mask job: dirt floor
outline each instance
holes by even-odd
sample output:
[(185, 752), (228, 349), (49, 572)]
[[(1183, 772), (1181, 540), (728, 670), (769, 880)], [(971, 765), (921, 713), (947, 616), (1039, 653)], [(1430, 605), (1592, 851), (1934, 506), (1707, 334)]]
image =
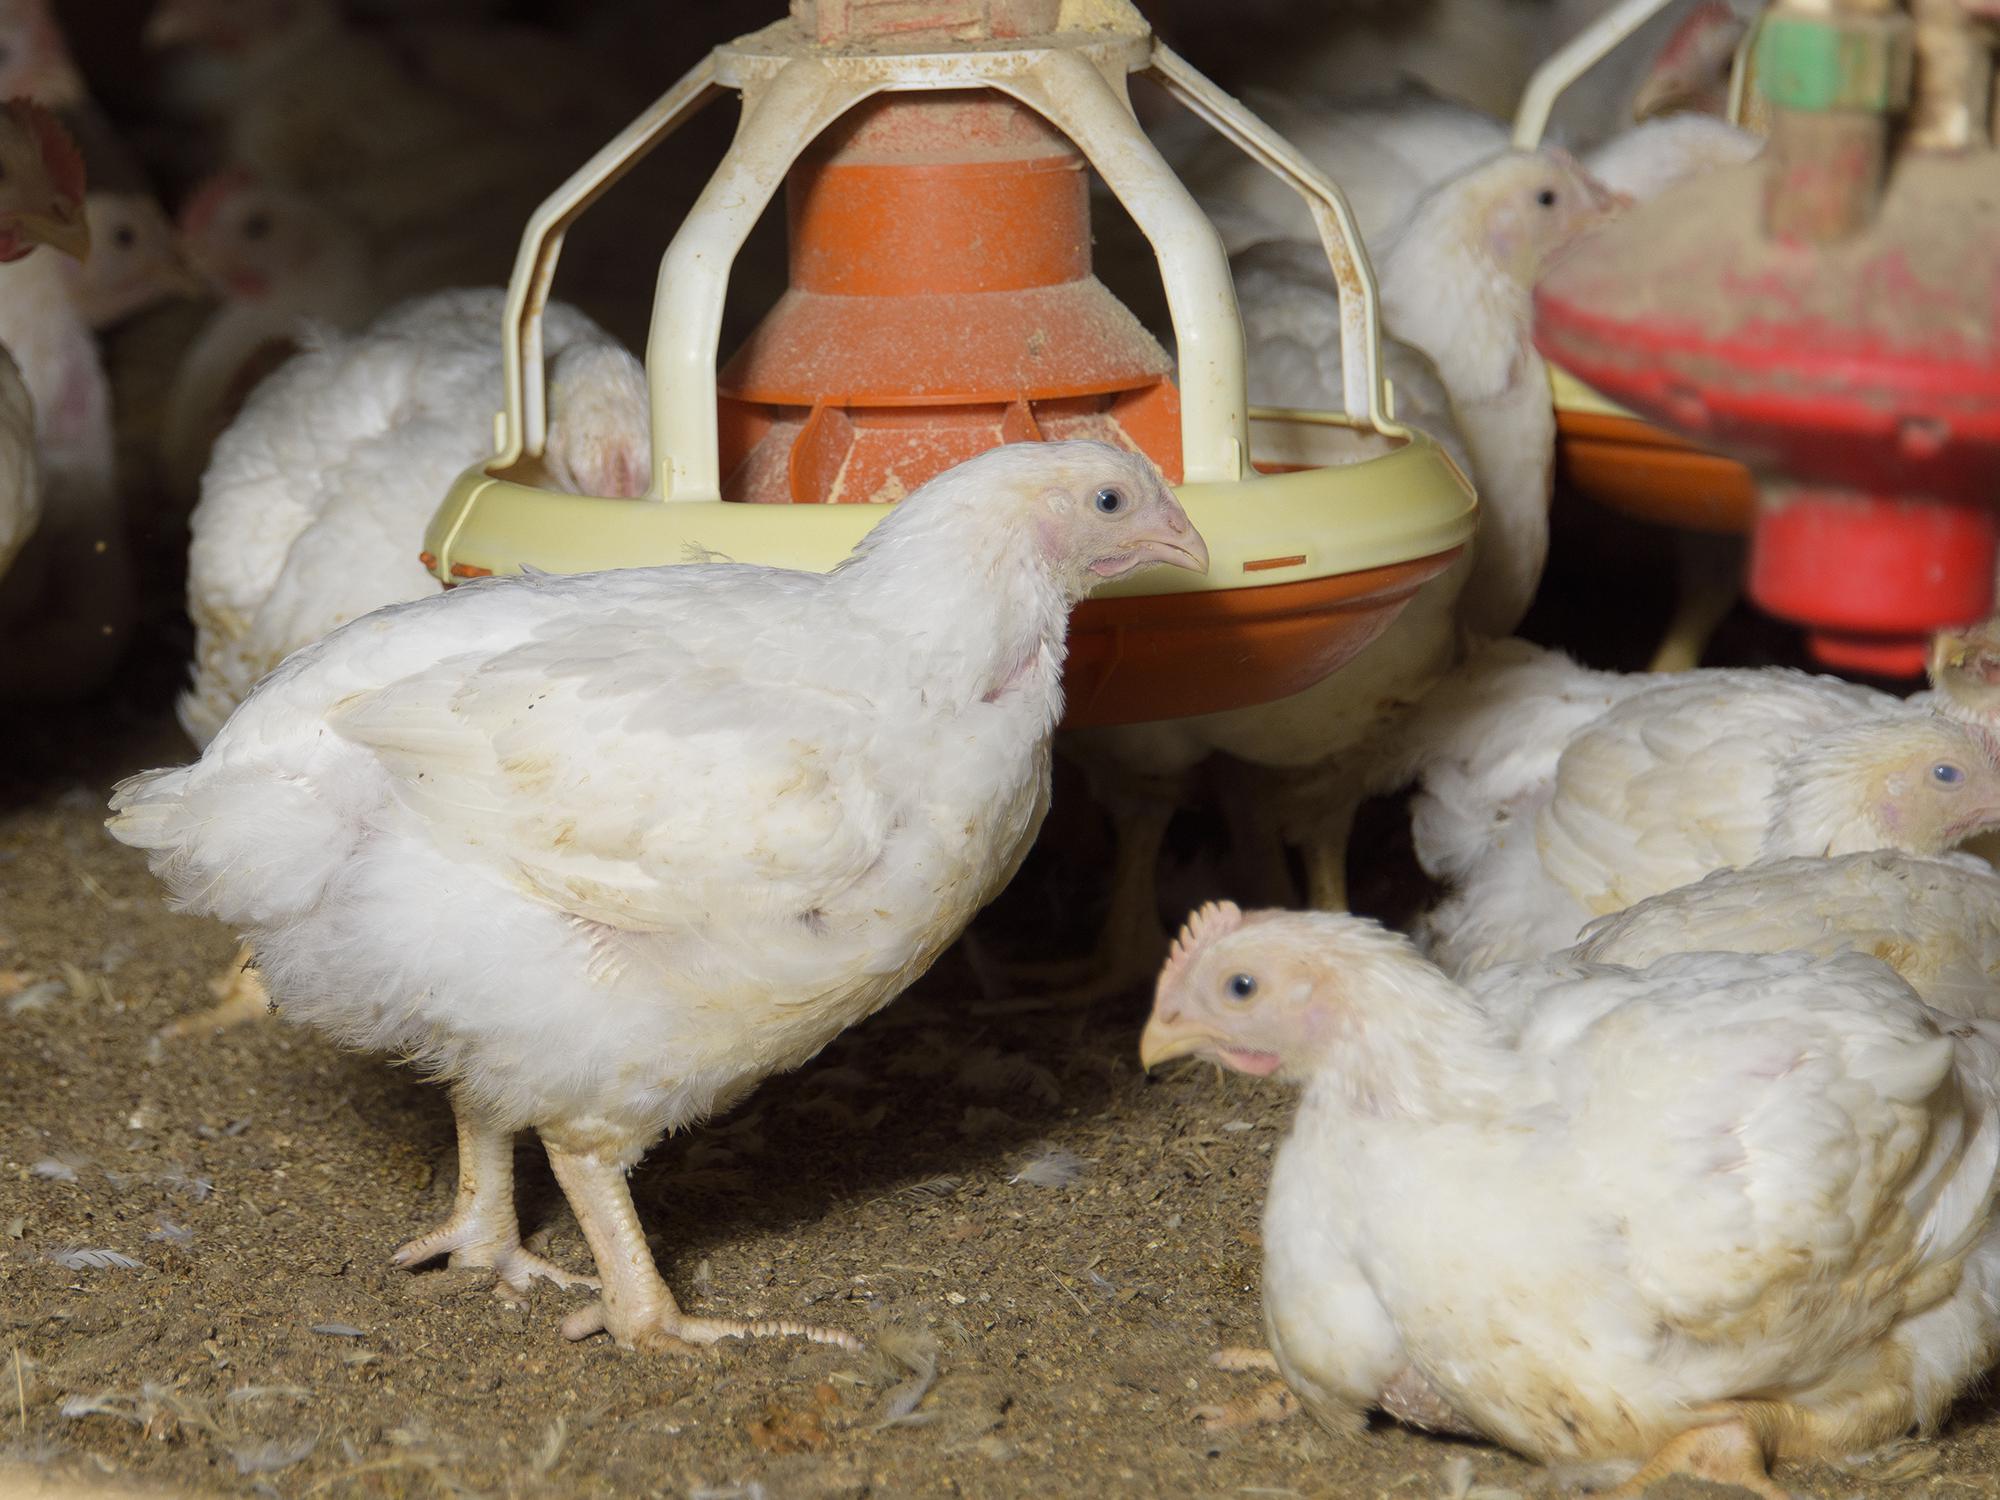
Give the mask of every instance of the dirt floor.
[[(1217, 1347), (1259, 1341), (1259, 1212), (1267, 1166), (1289, 1114), (1282, 1091), (1196, 1064), (1146, 1080), (1134, 1055), (1144, 994), (1080, 1011), (985, 1015), (963, 957), (951, 954), (923, 984), (798, 1074), (770, 1081), (731, 1117), (660, 1147), (635, 1182), (665, 1275), (698, 1312), (810, 1318), (870, 1337), (866, 1356), (772, 1340), (692, 1362), (561, 1340), (555, 1325), (584, 1292), (499, 1296), (486, 1273), (392, 1269), (391, 1251), (445, 1214), (455, 1180), (449, 1118), (441, 1092), (382, 1060), (348, 1055), (275, 1020), (162, 1046), (159, 1027), (202, 1006), (235, 945), (223, 928), (170, 914), (140, 860), (101, 831), (102, 799), (116, 774), (186, 756), (162, 704), (178, 661), (171, 647), (123, 709), (17, 720), (0, 817), (0, 1498), (37, 1493), (30, 1475), (185, 1495), (694, 1497), (1199, 1495), (1496, 1499), (1539, 1483), (1536, 1472), (1488, 1447), (1431, 1440), (1385, 1424), (1345, 1437), (1304, 1420), (1211, 1437), (1191, 1412), (1253, 1392), (1259, 1378), (1211, 1368)], [(1784, 1482), (1813, 1497), (2000, 1494), (2000, 1416), (1977, 1406), (1939, 1443), (1906, 1448), (1852, 1472), (1785, 1472)], [(1003, 943), (1034, 931), (1071, 940), (1087, 929), (1093, 881), (1039, 861), (998, 919)], [(522, 1143), (523, 1219), (561, 1263), (586, 1268), (587, 1253), (537, 1151)]]

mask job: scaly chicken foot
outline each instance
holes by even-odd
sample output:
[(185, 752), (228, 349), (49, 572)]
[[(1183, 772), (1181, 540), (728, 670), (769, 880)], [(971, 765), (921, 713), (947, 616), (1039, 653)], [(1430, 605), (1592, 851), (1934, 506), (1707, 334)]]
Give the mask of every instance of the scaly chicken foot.
[(248, 944), (240, 946), (228, 969), (208, 984), (217, 1004), (161, 1028), (158, 1035), (163, 1041), (226, 1030), (259, 1018), (275, 1008), (255, 966), (254, 954)]
[(543, 1138), (554, 1173), (570, 1203), (595, 1258), (602, 1285), (602, 1299), (568, 1317), (561, 1326), (563, 1336), (574, 1341), (607, 1331), (621, 1347), (687, 1354), (726, 1338), (789, 1336), (857, 1351), (864, 1347), (852, 1334), (784, 1319), (739, 1320), (689, 1316), (681, 1311), (657, 1270), (632, 1200), (624, 1169), (591, 1153), (566, 1151)]
[(1769, 1476), (1761, 1443), (1748, 1423), (1740, 1419), (1728, 1419), (1686, 1430), (1661, 1447), (1635, 1474), (1614, 1489), (1604, 1492), (1603, 1500), (1639, 1500), (1650, 1487), (1673, 1475), (1686, 1475), (1717, 1484), (1737, 1486), (1767, 1500), (1798, 1500), (1792, 1493), (1777, 1485)]
[[(1281, 1379), (1262, 1382), (1251, 1394), (1218, 1404), (1194, 1407), (1191, 1417), (1208, 1432), (1222, 1432), (1263, 1425), (1275, 1425), (1290, 1419), (1301, 1409), (1296, 1397)], [(1215, 1352), (1208, 1361), (1215, 1369), (1238, 1373), (1278, 1373), (1276, 1358), (1269, 1350), (1244, 1346), (1229, 1346)]]
[(454, 1209), (445, 1224), (404, 1244), (393, 1254), (392, 1263), (405, 1269), (447, 1253), (451, 1267), (493, 1268), (500, 1280), (516, 1292), (525, 1292), (534, 1278), (542, 1277), (564, 1287), (582, 1285), (597, 1288), (597, 1278), (575, 1274), (522, 1247), (513, 1193), (513, 1133), (484, 1123), (468, 1105), (454, 1096), (459, 1168)]

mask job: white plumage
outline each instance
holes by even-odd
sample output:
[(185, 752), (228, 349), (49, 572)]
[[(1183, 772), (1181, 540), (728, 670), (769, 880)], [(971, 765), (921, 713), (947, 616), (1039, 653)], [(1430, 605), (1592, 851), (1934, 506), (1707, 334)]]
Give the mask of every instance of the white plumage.
[(1584, 159), (1587, 170), (1608, 189), (1643, 203), (1685, 180), (1748, 162), (1761, 153), (1764, 139), (1708, 114), (1674, 114), (1642, 122), (1589, 153)]
[(1516, 644), (1473, 659), (1400, 731), (1394, 759), (1422, 783), (1413, 807), (1417, 855), (1427, 871), (1457, 887), (1426, 921), (1431, 951), (1453, 973), (1545, 953), (1572, 942), (1583, 922), (1723, 868), (1762, 858), (1896, 848), (1916, 854), (1938, 854), (2000, 818), (2000, 765), (1980, 738), (1948, 719), (1869, 688), (1789, 671), (1715, 670), (1628, 678), (1585, 671), (1555, 654)]
[[(1508, 129), (1493, 117), (1434, 94), (1421, 85), (1400, 79), (1394, 88), (1372, 97), (1340, 98), (1317, 92), (1248, 91), (1245, 103), (1343, 190), (1364, 239), (1371, 242), (1408, 215), (1427, 190), (1508, 148)], [(1278, 238), (1317, 241), (1312, 219), (1296, 191), (1230, 143), (1206, 134), (1181, 169), (1185, 182), (1217, 224), (1231, 253), (1264, 240)]]
[[(372, 609), (436, 592), (437, 584), (418, 559), (425, 527), (452, 481), (491, 450), (493, 412), (499, 398), (503, 293), (494, 289), (438, 294), (399, 306), (359, 336), (326, 332), (263, 383), (216, 446), (191, 523), (188, 604), (197, 632), (193, 683), (179, 705), (181, 721), (198, 744), (206, 744), (256, 681), (293, 651)], [(548, 484), (569, 492), (628, 497), (644, 490), (650, 469), (646, 386), (638, 363), (581, 314), (557, 303), (546, 310), (544, 337), (550, 372), (551, 419)]]
[(1264, 1219), (1266, 1328), (1281, 1372), (1311, 1410), (1342, 1425), (1377, 1406), (1417, 1424), (1482, 1434), (1536, 1459), (1650, 1463), (1630, 1488), (1682, 1466), (1774, 1496), (1760, 1458), (1839, 1458), (1936, 1425), (2000, 1344), (2000, 1246), (1990, 1217), (2000, 1173), (2000, 1028), (1933, 1012), (1882, 962), (1860, 955), (1689, 953), (1630, 968), (1560, 958), (1500, 970), (1475, 994), (1454, 983), (1399, 937), (1358, 918), (1219, 909), (1198, 915), (1162, 976), (1145, 1057), (1284, 1048), (1285, 1072), (1307, 1084), (1292, 1132), (1276, 1157)]
[(144, 774), (118, 789), (113, 833), (146, 850), (182, 905), (246, 929), (284, 1012), (352, 1044), (410, 1054), (452, 1085), (461, 1131), (461, 1203), (452, 1223), (403, 1252), (497, 1267), (513, 1281), (550, 1268), (521, 1251), (508, 1188), (507, 1137), (527, 1125), (540, 1131), (606, 1281), (606, 1303), (567, 1328), (662, 1344), (760, 1330), (681, 1317), (646, 1251), (623, 1175), (658, 1135), (726, 1107), (767, 1074), (796, 1066), (916, 978), (1013, 873), (1042, 817), (1069, 607), (1096, 582), (1157, 560), (1205, 567), (1202, 543), (1147, 461), (1091, 443), (1000, 448), (933, 480), (886, 516), (849, 561), (827, 576), (722, 563), (489, 581), (373, 613), (293, 655), (248, 698), (194, 766)]
[[(1172, 809), (1151, 779), (1180, 777), (1216, 751), (1292, 774), (1266, 779), (1261, 794), (1280, 808), (1275, 820), (1304, 855), (1314, 905), (1343, 905), (1347, 828), (1371, 781), (1361, 752), (1454, 663), (1463, 632), (1506, 632), (1527, 609), (1545, 561), (1554, 424), (1545, 368), (1530, 339), (1530, 292), (1541, 267), (1612, 211), (1609, 199), (1568, 156), (1509, 152), (1435, 188), (1391, 237), (1378, 258), (1385, 324), (1394, 339), (1386, 355), (1412, 422), (1431, 422), (1480, 488), (1479, 534), (1465, 556), (1416, 595), (1378, 639), (1316, 687), (1274, 703), (1195, 718), (1088, 731), (1074, 737), (1118, 826), (1121, 853), (1112, 908), (1098, 951), (1103, 974), (1088, 989), (1130, 984), (1157, 961), (1159, 931), (1153, 896), (1153, 853)], [(1322, 251), (1267, 242), (1237, 258), (1253, 391), (1285, 405), (1338, 405), (1337, 314)]]
[(1881, 850), (1832, 858), (1792, 858), (1716, 872), (1696, 883), (1654, 896), (1588, 926), (1570, 956), (1586, 961), (1641, 966), (1674, 952), (1861, 952), (1887, 962), (1929, 1005), (1954, 1015), (2000, 1018), (2000, 880), (1984, 862), (1961, 855), (1927, 859)]

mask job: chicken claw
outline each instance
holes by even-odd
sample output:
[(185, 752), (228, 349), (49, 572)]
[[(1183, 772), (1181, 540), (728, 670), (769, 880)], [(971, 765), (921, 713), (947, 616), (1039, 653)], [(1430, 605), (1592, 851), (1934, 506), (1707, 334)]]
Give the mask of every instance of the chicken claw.
[(453, 1101), (458, 1140), (459, 1176), (453, 1212), (442, 1226), (399, 1247), (391, 1262), (405, 1269), (447, 1253), (452, 1267), (491, 1267), (506, 1286), (523, 1293), (539, 1275), (561, 1286), (599, 1286), (596, 1278), (575, 1274), (522, 1247), (513, 1197), (513, 1134), (487, 1125), (456, 1095)]
[(1739, 1487), (1767, 1500), (1797, 1500), (1793, 1493), (1777, 1485), (1768, 1475), (1761, 1445), (1746, 1422), (1733, 1418), (1686, 1430), (1661, 1447), (1653, 1457), (1624, 1483), (1604, 1493), (1603, 1500), (1638, 1500), (1652, 1487), (1672, 1475), (1688, 1475), (1715, 1484)]
[(1195, 1408), (1192, 1413), (1194, 1420), (1208, 1432), (1217, 1433), (1264, 1425), (1275, 1425), (1290, 1419), (1300, 1411), (1298, 1399), (1281, 1380), (1262, 1383), (1252, 1394), (1217, 1405), (1208, 1405)]
[(247, 944), (239, 948), (228, 969), (208, 985), (217, 1003), (207, 1008), (162, 1027), (158, 1034), (160, 1040), (172, 1040), (226, 1030), (264, 1016), (273, 1008), (273, 1003), (255, 967), (254, 955)]
[(1247, 1372), (1278, 1373), (1278, 1366), (1274, 1354), (1268, 1349), (1245, 1346), (1230, 1346), (1217, 1350), (1210, 1358), (1210, 1365), (1219, 1370), (1234, 1372)]
[(551, 1164), (592, 1250), (602, 1280), (603, 1298), (571, 1315), (561, 1326), (562, 1336), (576, 1341), (606, 1331), (620, 1346), (656, 1352), (688, 1353), (726, 1338), (789, 1336), (859, 1352), (864, 1345), (851, 1334), (783, 1319), (739, 1320), (689, 1316), (681, 1311), (657, 1270), (627, 1186), (623, 1168), (594, 1154), (564, 1150), (544, 1138)]

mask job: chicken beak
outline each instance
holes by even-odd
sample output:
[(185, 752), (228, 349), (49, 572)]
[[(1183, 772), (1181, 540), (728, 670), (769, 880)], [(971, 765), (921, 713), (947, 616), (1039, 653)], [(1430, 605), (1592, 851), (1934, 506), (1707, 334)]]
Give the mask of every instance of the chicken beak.
[(54, 209), (46, 213), (22, 213), (16, 221), (21, 231), (29, 238), (81, 261), (88, 257), (91, 242), (88, 225), (81, 214)]
[(1148, 563), (1158, 563), (1184, 568), (1199, 574), (1206, 574), (1211, 563), (1205, 541), (1177, 502), (1169, 498), (1158, 509), (1156, 522), (1148, 534), (1137, 541), (1131, 551), (1135, 568)]
[(1202, 1033), (1176, 1020), (1168, 1021), (1156, 1013), (1149, 1018), (1140, 1040), (1139, 1049), (1142, 1068), (1148, 1072), (1166, 1062), (1198, 1052), (1208, 1039)]

